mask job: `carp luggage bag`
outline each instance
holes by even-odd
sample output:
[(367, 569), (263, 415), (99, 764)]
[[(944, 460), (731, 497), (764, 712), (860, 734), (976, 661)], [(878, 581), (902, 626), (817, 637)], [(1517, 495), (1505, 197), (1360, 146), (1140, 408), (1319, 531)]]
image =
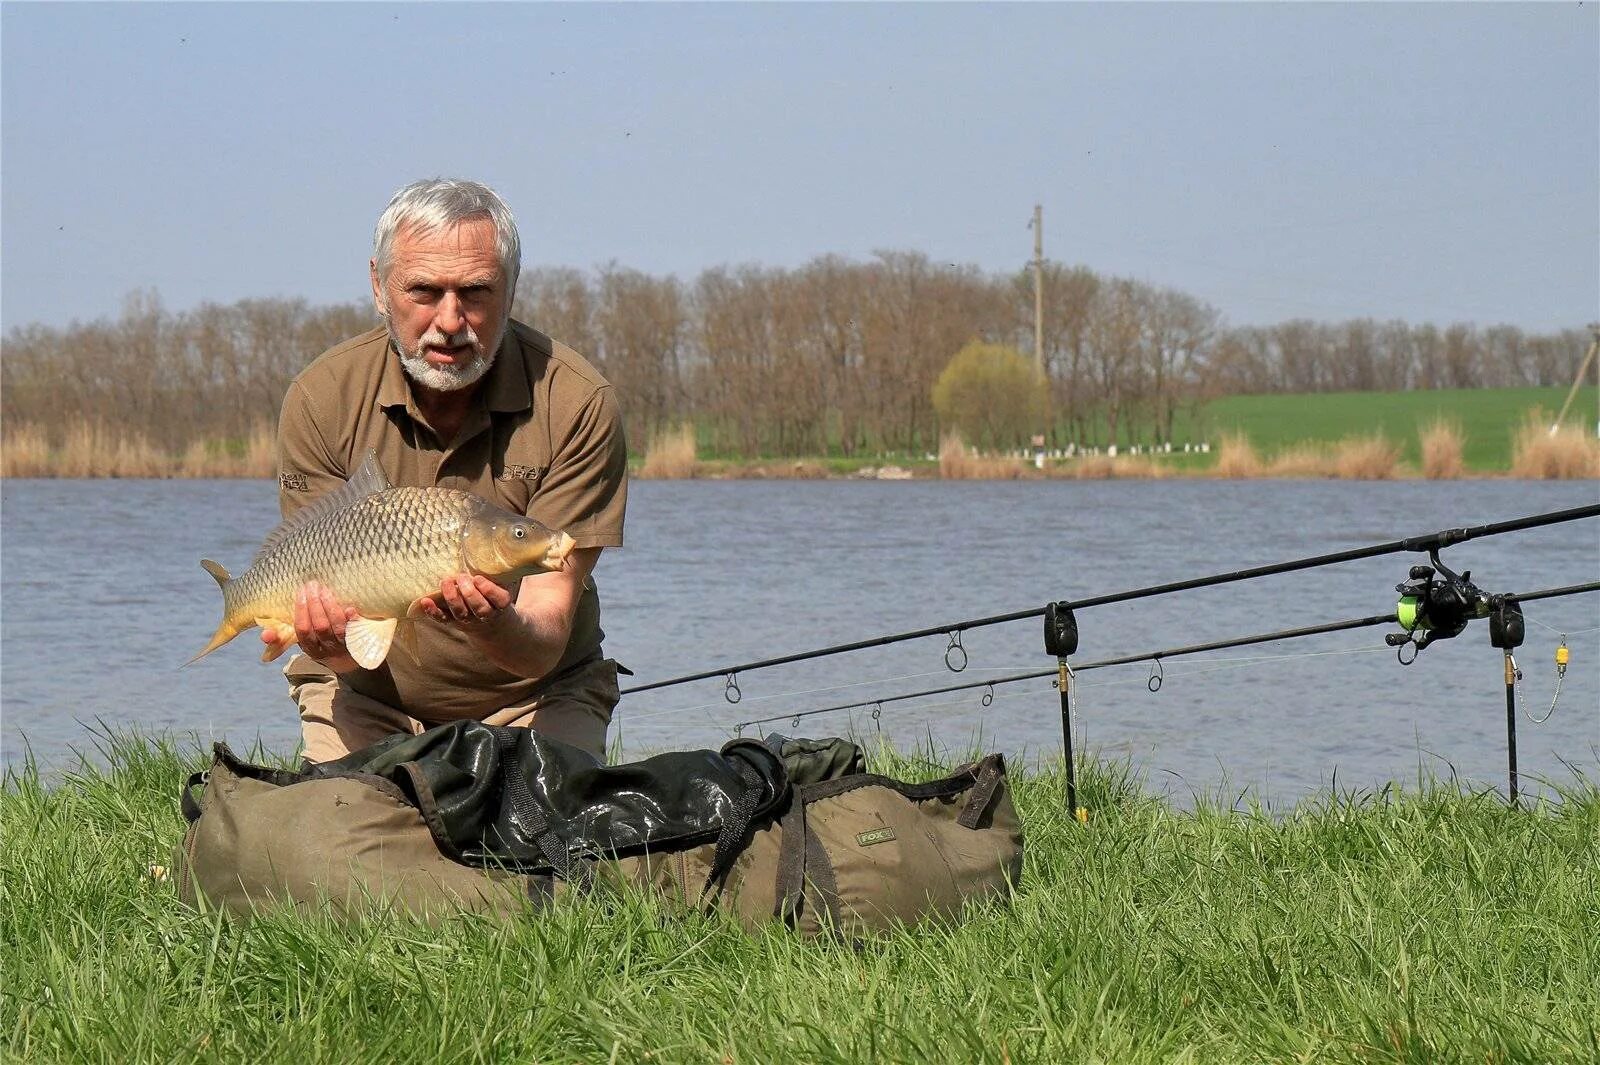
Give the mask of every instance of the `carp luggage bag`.
[(301, 773), (249, 765), (218, 743), (210, 771), (190, 777), (182, 796), (189, 827), (173, 864), (181, 897), (241, 914), (282, 907), (327, 908), (342, 916), (392, 908), (432, 917), (463, 909), (507, 916), (534, 913), (559, 893), (623, 882), (641, 886), (683, 907), (720, 907), (752, 929), (778, 919), (806, 935), (828, 930), (852, 937), (919, 920), (956, 917), (968, 899), (1005, 895), (1020, 877), (1022, 839), (1001, 756), (994, 754), (938, 780), (914, 785), (864, 772), (861, 749), (842, 740), (734, 740), (718, 751), (676, 752), (618, 766), (603, 766), (583, 751), (528, 730), (463, 721), (383, 742)]

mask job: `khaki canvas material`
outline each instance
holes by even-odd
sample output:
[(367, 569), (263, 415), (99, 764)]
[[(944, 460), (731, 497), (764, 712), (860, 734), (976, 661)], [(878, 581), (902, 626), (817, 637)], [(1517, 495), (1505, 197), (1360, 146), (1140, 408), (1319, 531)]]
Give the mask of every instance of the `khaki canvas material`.
[(390, 908), (426, 918), (464, 910), (510, 915), (526, 911), (529, 899), (540, 901), (535, 879), (462, 866), (440, 855), (418, 810), (385, 780), (304, 780), (290, 784), (291, 774), (260, 773), (219, 758), (210, 771), (199, 801), (200, 813), (176, 854), (173, 867), (181, 899), (192, 903), (202, 898), (209, 904), (237, 914), (284, 907), (317, 910), (327, 907), (345, 918)]
[[(478, 388), (475, 407), (453, 440), (440, 440), (420, 413), (385, 329), (380, 327), (328, 350), (292, 380), (281, 410), (278, 440), (280, 508), (285, 518), (345, 482), (371, 450), (394, 486), (448, 487), (471, 492), (571, 535), (579, 548), (621, 546), (627, 490), (625, 438), (613, 388), (578, 352), (513, 319), (493, 364)], [(449, 626), (421, 625), (418, 632), (425, 668), (404, 653), (393, 655), (376, 670), (347, 673), (341, 681), (353, 691), (389, 706), (426, 709), (433, 720), (480, 719), (501, 708), (531, 702), (539, 683), (499, 669), (471, 650), (467, 637)], [(598, 655), (602, 638), (598, 594), (591, 581), (581, 598), (568, 647), (554, 673)], [(300, 669), (333, 675), (306, 658)]]
[[(396, 733), (415, 735), (440, 722), (419, 718), (341, 685), (334, 675), (299, 654), (291, 659), (284, 671), (301, 717), (305, 759), (317, 763), (333, 761)], [(607, 658), (581, 663), (543, 682), (533, 699), (497, 710), (483, 719), (487, 724), (532, 728), (604, 759), (606, 733), (612, 711), (619, 700), (618, 663)]]
[(460, 865), (441, 855), (422, 813), (400, 789), (377, 777), (310, 778), (243, 765), (221, 746), (198, 801), (185, 805), (192, 824), (174, 863), (181, 895), (242, 914), (283, 907), (328, 907), (345, 916), (393, 908), (430, 918), (461, 909), (507, 916), (531, 915), (561, 893), (624, 884), (650, 891), (679, 908), (719, 907), (752, 930), (778, 920), (804, 936), (827, 934), (855, 939), (920, 921), (958, 919), (968, 901), (1004, 897), (1020, 882), (1023, 838), (1000, 755), (992, 755), (943, 779), (914, 785), (871, 774), (856, 774), (794, 788), (780, 814), (756, 825), (721, 883), (707, 885), (716, 849), (714, 843), (613, 861), (587, 862), (569, 884), (547, 877)]

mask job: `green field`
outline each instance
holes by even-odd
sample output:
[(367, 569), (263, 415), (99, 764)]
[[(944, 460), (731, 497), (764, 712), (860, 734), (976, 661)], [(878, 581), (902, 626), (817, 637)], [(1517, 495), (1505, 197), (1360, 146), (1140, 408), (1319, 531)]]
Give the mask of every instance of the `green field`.
[[(1546, 424), (1561, 407), (1567, 388), (1540, 388), (1328, 393), (1285, 395), (1229, 396), (1210, 402), (1175, 426), (1176, 439), (1209, 439), (1214, 444), (1226, 431), (1244, 431), (1258, 450), (1266, 454), (1303, 441), (1332, 442), (1344, 437), (1380, 431), (1403, 448), (1403, 461), (1418, 462), (1418, 431), (1440, 417), (1455, 421), (1465, 435), (1463, 458), (1468, 468), (1481, 471), (1506, 470), (1510, 465), (1513, 436), (1533, 409), (1542, 408)], [(1597, 388), (1580, 388), (1565, 421), (1593, 431), (1597, 418)]]
[[(82, 769), (47, 787), (31, 769), (7, 777), (1, 810), (0, 1058), (32, 1062), (825, 1062), (1592, 1062), (1600, 1059), (1600, 790), (1574, 781), (1558, 801), (1514, 812), (1494, 794), (1437, 785), (1323, 799), (1286, 812), (1208, 807), (1185, 813), (1145, 796), (1117, 765), (1085, 764), (1080, 795), (1093, 814), (1085, 826), (1063, 815), (1059, 774), (1047, 769), (1013, 778), (1028, 845), (1023, 882), (1011, 905), (976, 908), (959, 928), (915, 928), (860, 947), (800, 940), (778, 927), (752, 937), (724, 919), (673, 915), (640, 896), (568, 899), (520, 924), (461, 917), (435, 927), (389, 917), (347, 927), (313, 914), (233, 922), (186, 909), (146, 872), (182, 835), (176, 790), (199, 756), (160, 744), (115, 742), (107, 770)], [(937, 766), (880, 752), (875, 767), (905, 776), (933, 776)]]
[[(1438, 419), (1452, 420), (1464, 435), (1463, 460), (1468, 471), (1498, 474), (1510, 469), (1514, 436), (1536, 409), (1544, 425), (1553, 419), (1568, 394), (1565, 387), (1532, 388), (1278, 394), (1228, 396), (1175, 412), (1173, 437), (1178, 453), (1160, 456), (1161, 463), (1180, 473), (1203, 473), (1215, 465), (1217, 441), (1230, 432), (1243, 431), (1264, 460), (1287, 448), (1306, 443), (1331, 444), (1345, 438), (1381, 433), (1400, 449), (1401, 462), (1415, 467), (1419, 461), (1419, 432)], [(769, 474), (782, 476), (782, 464), (798, 460), (816, 464), (833, 476), (848, 476), (863, 467), (894, 463), (916, 469), (932, 468), (931, 450), (871, 452), (858, 455), (792, 456), (769, 454), (745, 458), (714, 449), (710, 427), (698, 425), (698, 458), (715, 472), (766, 464)], [(1599, 415), (1595, 385), (1580, 388), (1563, 422), (1593, 434)], [(1123, 452), (1135, 443), (1145, 449), (1157, 443), (1151, 422), (1139, 411), (1121, 419), (1117, 442)], [(1109, 443), (1102, 414), (1093, 414), (1087, 444), (1103, 448)], [(1183, 443), (1209, 442), (1213, 449), (1209, 455), (1182, 454)], [(1055, 439), (1059, 447), (1074, 438), (1070, 427), (1063, 422), (1057, 426)], [(634, 466), (643, 462), (644, 448), (634, 448)]]

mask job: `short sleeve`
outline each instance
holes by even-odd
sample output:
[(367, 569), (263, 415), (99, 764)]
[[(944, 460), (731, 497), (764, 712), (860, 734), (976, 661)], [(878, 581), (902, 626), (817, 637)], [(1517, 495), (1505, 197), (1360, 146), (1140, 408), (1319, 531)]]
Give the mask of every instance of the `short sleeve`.
[(622, 545), (627, 491), (627, 452), (620, 412), (611, 386), (600, 387), (571, 422), (564, 436), (556, 441), (549, 470), (530, 500), (526, 514), (553, 529), (567, 532), (579, 548), (618, 546)]
[(282, 518), (288, 517), (327, 492), (344, 484), (346, 475), (330, 452), (320, 429), (309, 392), (299, 380), (294, 380), (288, 389), (281, 409), (277, 439), (280, 511)]

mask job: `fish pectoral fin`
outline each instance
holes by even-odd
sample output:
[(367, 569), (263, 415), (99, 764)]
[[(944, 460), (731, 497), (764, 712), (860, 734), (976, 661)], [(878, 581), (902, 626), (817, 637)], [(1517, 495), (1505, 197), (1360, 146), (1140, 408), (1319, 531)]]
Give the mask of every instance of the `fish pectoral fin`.
[(376, 669), (387, 656), (399, 622), (398, 618), (376, 619), (359, 616), (347, 623), (345, 638), (346, 646), (354, 660), (364, 669)]
[(275, 660), (291, 647), (296, 645), (297, 637), (293, 626), (285, 622), (269, 618), (255, 618), (254, 623), (264, 630), (274, 632), (278, 643), (265, 646), (261, 656), (261, 662), (270, 662)]

